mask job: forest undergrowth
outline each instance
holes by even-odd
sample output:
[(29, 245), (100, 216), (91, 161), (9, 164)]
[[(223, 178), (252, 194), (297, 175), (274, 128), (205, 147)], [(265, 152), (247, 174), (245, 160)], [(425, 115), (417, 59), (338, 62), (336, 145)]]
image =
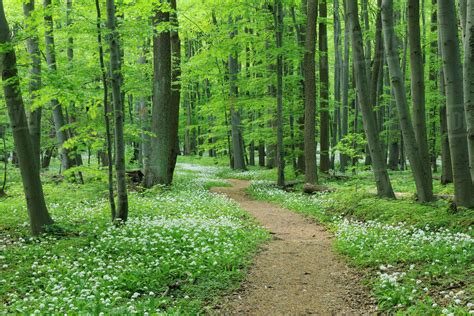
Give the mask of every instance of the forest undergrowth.
[(207, 187), (227, 184), (201, 168), (195, 170), (178, 166), (176, 181), (171, 190), (158, 187), (146, 191), (138, 190), (130, 194), (130, 218), (127, 224), (116, 226), (110, 222), (110, 214), (106, 198), (106, 182), (99, 179), (87, 179), (88, 186), (78, 185), (64, 181), (58, 182), (47, 174), (43, 175), (45, 191), (53, 218), (57, 223), (46, 236), (30, 237), (28, 229), (28, 220), (18, 174), (12, 174), (8, 189), (8, 196), (1, 199), (2, 211), (0, 225), (0, 314), (57, 314), (61, 313), (114, 314), (148, 313), (193, 314), (213, 306), (219, 296), (236, 288), (244, 275), (253, 253), (268, 236), (236, 203), (224, 197), (208, 192)]
[[(474, 246), (474, 211), (467, 209), (452, 210), (449, 202), (441, 199), (430, 204), (420, 204), (415, 201), (413, 183), (408, 181), (410, 174), (406, 171), (391, 173), (395, 191), (404, 194), (397, 200), (379, 199), (373, 192), (372, 174), (362, 171), (353, 176), (347, 176), (337, 179), (330, 176), (323, 178), (321, 182), (331, 188), (332, 192), (309, 195), (302, 193), (301, 185), (288, 192), (275, 186), (276, 172), (271, 170), (251, 170), (247, 172), (224, 172), (224, 176), (253, 180), (247, 191), (255, 199), (274, 202), (288, 209), (305, 214), (328, 227), (336, 236), (334, 248), (346, 257), (350, 263), (358, 267), (366, 273), (366, 279), (378, 303), (378, 309), (383, 312), (431, 315), (439, 314), (452, 315), (463, 315), (474, 314), (474, 280), (473, 276)], [(449, 195), (452, 190), (452, 186), (444, 186), (434, 185), (436, 194)]]

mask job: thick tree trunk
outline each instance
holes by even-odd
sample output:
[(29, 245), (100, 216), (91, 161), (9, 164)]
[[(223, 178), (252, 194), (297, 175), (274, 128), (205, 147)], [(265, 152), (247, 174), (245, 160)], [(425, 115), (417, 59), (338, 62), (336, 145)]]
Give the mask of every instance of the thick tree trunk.
[(277, 123), (276, 121), (277, 129), (277, 154), (278, 170), (277, 185), (284, 188), (285, 182), (285, 176), (284, 174), (285, 164), (283, 136), (283, 55), (281, 52), (283, 45), (283, 7), (282, 0), (275, 0), (274, 3), (275, 7), (274, 12), (275, 36), (276, 40), (276, 47), (279, 52), (277, 56), (276, 70), (277, 74)]
[(413, 119), (415, 136), (421, 158), (421, 162), (424, 172), (424, 177), (428, 179), (432, 179), (432, 175), (430, 165), (430, 159), (427, 132), (425, 108), (425, 93), (423, 52), (421, 48), (420, 15), (420, 7), (419, 0), (409, 0), (408, 7), (408, 34), (410, 50), (411, 84), (411, 88), (413, 104)]
[(328, 172), (330, 167), (329, 146), (329, 75), (328, 52), (328, 41), (326, 20), (327, 16), (327, 0), (322, 0), (319, 4), (319, 13), (321, 20), (319, 24), (319, 39), (318, 43), (319, 47), (319, 72), (320, 102), (320, 164), (319, 168), (321, 172), (326, 173)]
[(469, 160), (471, 175), (471, 180), (474, 181), (474, 1), (468, 1), (467, 5), (464, 44), (464, 104), (466, 116), (468, 135)]
[(382, 197), (395, 198), (394, 194), (388, 174), (386, 164), (379, 137), (373, 108), (369, 103), (369, 92), (367, 78), (366, 67), (361, 29), (359, 24), (357, 0), (347, 0), (346, 4), (352, 41), (354, 68), (356, 83), (359, 104), (362, 112), (362, 117), (372, 160), (372, 167), (376, 182), (378, 195)]
[(0, 68), (2, 72), (3, 88), (12, 130), (16, 152), (17, 152), (30, 222), (31, 231), (34, 236), (43, 233), (46, 225), (51, 225), (53, 222), (48, 212), (45, 201), (39, 171), (39, 165), (36, 159), (32, 159), (34, 152), (28, 126), (26, 114), (20, 87), (20, 82), (18, 76), (15, 51), (11, 42), (10, 33), (3, 6), (3, 0), (0, 0), (0, 44), (4, 47), (0, 52)]
[[(177, 73), (172, 71), (172, 57), (171, 32), (166, 30), (154, 35), (153, 40), (154, 75), (153, 84), (153, 102), (151, 130), (154, 134), (151, 141), (151, 148), (149, 168), (145, 171), (145, 187), (151, 187), (157, 184), (167, 185), (171, 185), (177, 156), (177, 130), (179, 111), (179, 104), (177, 104), (176, 95), (172, 93), (172, 77)], [(166, 23), (170, 21), (170, 13), (158, 10), (154, 18), (154, 25), (155, 27), (161, 23)], [(175, 38), (173, 48), (176, 50), (178, 45)]]
[(425, 162), (421, 153), (421, 146), (417, 146), (416, 138), (409, 111), (408, 102), (406, 98), (405, 86), (399, 61), (399, 53), (396, 42), (393, 19), (393, 0), (383, 0), (382, 6), (382, 10), (385, 51), (387, 59), (390, 76), (390, 81), (395, 95), (400, 123), (401, 128), (405, 142), (405, 148), (406, 148), (417, 190), (418, 198), (420, 202), (428, 202), (434, 199), (432, 188), (432, 179), (429, 159)]
[(177, 161), (177, 157), (180, 151), (179, 146), (179, 139), (178, 135), (179, 129), (179, 111), (181, 91), (181, 43), (178, 31), (179, 27), (177, 15), (177, 5), (176, 0), (170, 0), (171, 6), (170, 20), (173, 27), (170, 34), (172, 63), (171, 106), (171, 115), (170, 134), (172, 143), (168, 153), (168, 158), (167, 175), (169, 179), (169, 183), (171, 184), (173, 177)]
[[(28, 52), (31, 59), (31, 66), (29, 70), (29, 102), (33, 105), (38, 96), (37, 94), (41, 87), (41, 58), (39, 46), (39, 39), (34, 32), (33, 35), (27, 38), (26, 43)], [(41, 137), (41, 123), (42, 111), (40, 106), (32, 111), (29, 112), (28, 123), (30, 133), (32, 141), (32, 145), (34, 154), (33, 158), (40, 167)], [(31, 19), (31, 15), (34, 11), (34, 0), (29, 0), (23, 4), (24, 15), (27, 22)], [(30, 28), (30, 26), (26, 24), (25, 28)]]
[(449, 141), (452, 163), (456, 203), (461, 206), (470, 207), (474, 207), (474, 188), (471, 177), (469, 167), (469, 160), (467, 139), (466, 116), (464, 109), (463, 87), (460, 83), (462, 80), (462, 68), (461, 63), (455, 6), (454, 1), (438, 1), (438, 10), (441, 40), (443, 66), (447, 104), (447, 121)]
[(120, 49), (118, 35), (116, 27), (115, 5), (114, 0), (107, 0), (107, 24), (109, 31), (110, 67), (110, 79), (112, 90), (113, 105), (115, 124), (115, 163), (117, 183), (117, 211), (115, 220), (120, 220), (124, 222), (128, 219), (128, 199), (126, 183), (125, 147), (123, 125), (124, 118), (122, 93), (121, 88), (122, 80), (120, 72)]
[(316, 31), (317, 9), (318, 7), (317, 0), (308, 0), (307, 13), (306, 42), (305, 40), (304, 68), (305, 88), (305, 113), (304, 136), (305, 176), (305, 182), (307, 183), (314, 184), (318, 182), (316, 159), (315, 123), (316, 105), (316, 93), (315, 70)]
[[(66, 123), (61, 105), (57, 99), (54, 97), (51, 101), (51, 105), (53, 110), (53, 117), (58, 143), (60, 147), (62, 166), (62, 170), (66, 170), (74, 166), (74, 160), (70, 157), (69, 152), (64, 146), (64, 144), (69, 138), (67, 129), (63, 128)], [(44, 0), (43, 4), (45, 11), (44, 19), (45, 21), (45, 45), (46, 59), (48, 67), (51, 72), (56, 72), (57, 70), (55, 47), (55, 43), (53, 31), (53, 19), (51, 11), (52, 9), (51, 0)]]

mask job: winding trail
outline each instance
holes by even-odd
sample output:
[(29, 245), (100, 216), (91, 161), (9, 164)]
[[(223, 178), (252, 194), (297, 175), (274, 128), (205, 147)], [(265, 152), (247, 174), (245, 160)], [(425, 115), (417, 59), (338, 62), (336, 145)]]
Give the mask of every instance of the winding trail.
[(219, 309), (214, 311), (218, 314), (263, 315), (362, 315), (375, 313), (373, 302), (366, 289), (361, 284), (361, 275), (347, 265), (332, 249), (332, 235), (319, 225), (301, 215), (282, 208), (274, 204), (252, 200), (246, 195), (245, 189), (251, 182), (240, 180), (229, 180), (233, 187), (214, 187), (211, 191), (224, 194), (238, 202), (242, 208), (252, 215), (273, 235), (273, 239), (264, 245), (262, 251), (257, 254), (245, 282), (240, 290), (225, 298)]

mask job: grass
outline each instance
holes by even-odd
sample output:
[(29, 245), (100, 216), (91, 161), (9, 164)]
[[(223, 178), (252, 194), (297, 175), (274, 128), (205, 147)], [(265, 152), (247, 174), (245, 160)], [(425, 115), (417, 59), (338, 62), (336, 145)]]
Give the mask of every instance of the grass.
[[(335, 249), (346, 256), (350, 263), (368, 272), (367, 279), (378, 302), (379, 311), (391, 313), (465, 315), (474, 313), (473, 297), (474, 292), (474, 234), (472, 227), (474, 223), (474, 210), (460, 209), (453, 211), (448, 200), (439, 200), (433, 203), (421, 204), (417, 203), (414, 198), (415, 188), (409, 171), (391, 172), (391, 178), (395, 191), (401, 193), (402, 198), (394, 200), (376, 198), (372, 173), (362, 171), (356, 175), (336, 178), (324, 175), (320, 178), (322, 183), (334, 189), (334, 192), (309, 195), (301, 193), (301, 186), (295, 187), (295, 192), (288, 192), (275, 187), (276, 173), (265, 170), (252, 170), (238, 174), (238, 178), (253, 180), (248, 192), (253, 198), (276, 203), (286, 208), (307, 215), (324, 224), (335, 233)], [(444, 186), (434, 183), (435, 194), (452, 194), (452, 185)], [(230, 176), (233, 172), (224, 172), (219, 175)]]
[(238, 286), (259, 244), (268, 238), (268, 234), (231, 200), (209, 192), (206, 188), (215, 185), (226, 185), (225, 181), (215, 177), (213, 167), (195, 167), (181, 163), (177, 170), (175, 185), (170, 190), (159, 187), (147, 191), (130, 192), (130, 221), (124, 226), (115, 226), (111, 224), (106, 198), (106, 184), (95, 175), (91, 179), (86, 172), (86, 185), (71, 184), (65, 181), (54, 182), (49, 173), (44, 174), (46, 199), (53, 217), (60, 228), (60, 234), (51, 234), (36, 238), (29, 237), (25, 205), (17, 171), (10, 178), (7, 198), (0, 200), (2, 211), (0, 223), (0, 301), (3, 313), (38, 314), (80, 313), (88, 314), (161, 313), (180, 314), (195, 314), (212, 307), (219, 297)]

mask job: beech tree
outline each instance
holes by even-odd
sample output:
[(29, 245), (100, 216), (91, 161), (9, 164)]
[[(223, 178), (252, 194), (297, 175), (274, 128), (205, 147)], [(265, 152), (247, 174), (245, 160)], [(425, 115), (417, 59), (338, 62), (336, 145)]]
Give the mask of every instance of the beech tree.
[(317, 183), (316, 151), (315, 132), (316, 97), (315, 66), (316, 36), (317, 4), (317, 0), (307, 0), (307, 21), (305, 37), (304, 67), (305, 91), (305, 110), (304, 133), (304, 146), (305, 168), (305, 182), (312, 184)]
[(128, 199), (125, 168), (125, 148), (123, 124), (123, 103), (121, 85), (122, 83), (120, 61), (120, 50), (118, 34), (116, 27), (116, 12), (114, 0), (107, 0), (107, 26), (110, 33), (108, 37), (110, 56), (110, 61), (109, 78), (112, 91), (113, 110), (115, 122), (115, 164), (117, 183), (117, 208), (115, 220), (127, 221), (128, 217)]
[(4, 10), (3, 0), (0, 0), (0, 45), (2, 46), (0, 50), (0, 68), (2, 73), (3, 89), (7, 106), (12, 131), (22, 179), (32, 235), (39, 235), (45, 231), (46, 226), (51, 225), (53, 221), (48, 212), (44, 197), (42, 184), (40, 179), (39, 166), (35, 157), (34, 149), (32, 140), (28, 126), (27, 118), (20, 87), (20, 81), (18, 74), (16, 56)]
[(359, 20), (357, 0), (347, 0), (346, 3), (351, 37), (353, 58), (354, 62), (354, 73), (356, 84), (359, 104), (362, 112), (362, 117), (372, 160), (372, 168), (374, 173), (377, 189), (377, 194), (382, 197), (395, 198), (387, 170), (384, 154), (382, 150), (374, 113), (373, 108), (369, 103), (369, 94), (365, 60), (362, 36)]
[(459, 40), (457, 28), (457, 16), (454, 2), (448, 1), (438, 1), (439, 32), (441, 37), (442, 57), (446, 97), (447, 123), (455, 192), (455, 198), (458, 205), (468, 207), (474, 207), (474, 188), (469, 168), (469, 160), (467, 134), (466, 117), (464, 106), (464, 98), (462, 80), (462, 71)]

